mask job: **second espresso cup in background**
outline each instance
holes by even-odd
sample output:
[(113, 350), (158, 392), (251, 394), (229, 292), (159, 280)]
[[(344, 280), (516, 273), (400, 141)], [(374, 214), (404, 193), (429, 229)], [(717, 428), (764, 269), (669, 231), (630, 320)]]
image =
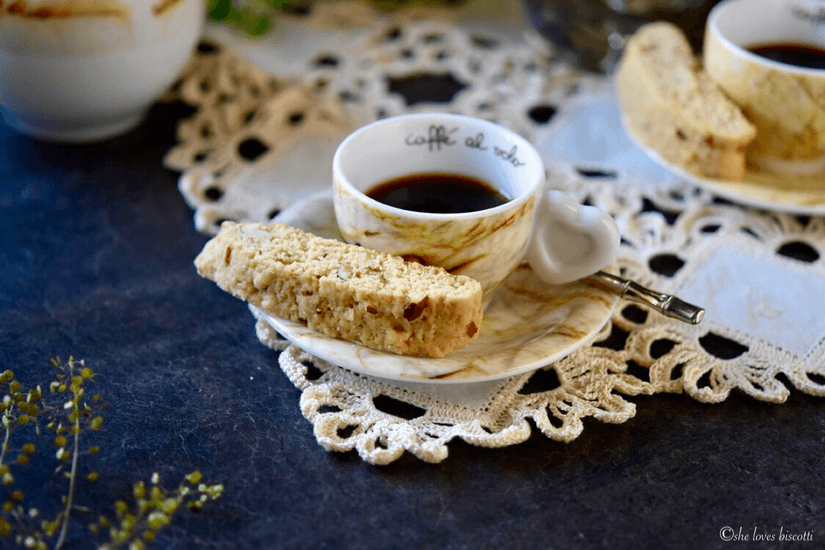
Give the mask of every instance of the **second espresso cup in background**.
[(728, 0), (715, 7), (708, 18), (702, 61), (707, 72), (730, 98), (737, 103), (757, 128), (757, 139), (748, 153), (749, 160), (764, 170), (780, 174), (825, 174), (825, 49), (825, 28), (815, 8), (822, 3), (818, 0)]
[(545, 190), (545, 169), (538, 151), (523, 137), (494, 123), (466, 116), (434, 113), (404, 115), (375, 122), (354, 132), (341, 143), (333, 159), (333, 193), (336, 218), (341, 233), (348, 242), (441, 267), (454, 274), (467, 275), (479, 281), (484, 292), (484, 303), (488, 304), (499, 284), (527, 258), (536, 272), (550, 283), (565, 283), (593, 273), (613, 261), (619, 245), (619, 232), (611, 217), (596, 208), (578, 205), (564, 194)]

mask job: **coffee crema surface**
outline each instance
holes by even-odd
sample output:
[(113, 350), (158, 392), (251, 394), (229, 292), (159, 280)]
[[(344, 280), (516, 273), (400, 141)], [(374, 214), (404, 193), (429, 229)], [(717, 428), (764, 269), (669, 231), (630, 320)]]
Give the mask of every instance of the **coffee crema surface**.
[(488, 183), (476, 178), (462, 174), (442, 173), (417, 173), (387, 180), (372, 187), (365, 193), (369, 197), (386, 205), (410, 211), (426, 213), (445, 214), (467, 213), (489, 209), (505, 204), (510, 200)]

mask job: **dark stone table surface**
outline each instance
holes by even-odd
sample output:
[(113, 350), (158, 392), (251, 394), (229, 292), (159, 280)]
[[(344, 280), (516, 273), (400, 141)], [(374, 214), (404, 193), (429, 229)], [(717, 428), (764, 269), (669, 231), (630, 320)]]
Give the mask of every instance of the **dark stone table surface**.
[[(354, 453), (329, 453), (319, 446), (298, 405), (300, 394), (277, 367), (277, 354), (258, 343), (248, 308), (196, 274), (191, 262), (208, 238), (194, 231), (192, 213), (176, 189), (177, 174), (162, 168), (162, 158), (174, 143), (175, 123), (188, 109), (176, 104), (156, 106), (142, 125), (130, 134), (88, 147), (42, 143), (0, 127), (0, 370), (12, 369), (23, 385), (45, 384), (54, 377), (52, 357), (83, 359), (96, 373), (88, 388), (104, 397), (103, 427), (83, 440), (100, 447), (100, 454), (81, 456), (80, 472), (98, 471), (98, 481), (79, 480), (66, 548), (93, 548), (107, 539), (93, 536), (88, 527), (100, 514), (111, 514), (115, 501), (131, 499), (133, 484), (159, 473), (162, 486), (176, 487), (187, 473), (198, 469), (206, 482), (225, 485), (223, 495), (198, 513), (179, 512), (158, 535), (154, 548), (407, 548), (504, 549), (825, 548), (825, 400), (793, 391), (785, 404), (767, 404), (736, 393), (719, 405), (704, 405), (682, 395), (628, 398), (637, 405), (636, 418), (617, 426), (586, 419), (584, 433), (569, 444), (555, 442), (538, 433), (520, 445), (489, 451), (455, 440), (445, 461), (432, 466), (407, 455), (385, 468), (366, 464)], [(0, 488), (4, 502), (18, 489), (44, 519), (56, 516), (68, 483), (55, 469), (55, 452), (48, 435), (14, 427), (9, 457), (23, 435), (38, 444), (29, 466), (13, 465), (14, 485)], [(780, 533), (807, 537), (803, 542), (779, 541)], [(0, 548), (14, 548), (13, 539), (0, 539)]]

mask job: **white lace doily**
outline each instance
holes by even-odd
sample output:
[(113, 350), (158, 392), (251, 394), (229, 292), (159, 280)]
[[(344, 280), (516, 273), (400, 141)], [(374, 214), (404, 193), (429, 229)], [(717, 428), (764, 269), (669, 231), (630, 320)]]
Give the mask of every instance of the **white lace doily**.
[[(611, 164), (565, 161), (549, 164), (549, 183), (579, 200), (600, 207), (615, 216), (623, 235), (619, 264), (625, 277), (707, 308), (705, 320), (698, 326), (686, 325), (623, 302), (594, 343), (541, 370), (500, 381), (457, 385), (402, 384), (359, 375), (317, 359), (288, 344), (262, 319), (256, 324), (259, 341), (280, 352), (279, 366), (301, 393), (300, 405), (320, 444), (328, 450), (355, 451), (369, 463), (387, 464), (407, 452), (432, 463), (443, 460), (454, 437), (478, 446), (497, 447), (523, 442), (535, 426), (553, 440), (570, 441), (582, 433), (584, 417), (621, 424), (634, 416), (636, 406), (625, 397), (666, 392), (685, 392), (703, 403), (721, 402), (736, 388), (762, 401), (783, 402), (792, 389), (815, 395), (825, 395), (825, 237), (825, 218), (756, 211), (717, 198), (705, 190), (651, 171), (637, 172)], [(202, 47), (178, 89), (179, 96), (199, 110), (179, 127), (180, 143), (168, 156), (166, 165), (181, 170), (180, 191), (194, 210), (197, 230), (211, 235), (218, 220), (265, 221), (306, 194), (329, 185), (329, 162), (337, 140), (355, 127), (383, 116), (419, 110), (446, 110), (492, 119), (535, 140), (571, 98), (602, 91), (606, 84), (594, 76), (579, 75), (532, 44), (496, 44), (447, 24), (429, 21), (397, 22), (390, 17), (382, 26), (364, 32), (351, 49), (324, 60), (322, 51), (300, 80), (273, 76), (214, 44)], [(448, 101), (407, 104), (391, 85), (422, 74), (441, 75), (435, 84), (451, 86), (448, 74), (465, 86)]]
[(377, 21), (362, 32), (355, 32), (348, 46), (307, 55), (305, 70), (295, 77), (274, 76), (215, 43), (202, 44), (177, 89), (178, 97), (199, 110), (178, 127), (178, 144), (166, 157), (166, 166), (185, 172), (178, 187), (194, 211), (197, 230), (212, 235), (224, 218), (267, 221), (292, 202), (329, 186), (332, 156), (338, 143), (354, 129), (374, 120), (401, 113), (437, 110), (460, 113), (497, 121), (530, 138), (570, 96), (585, 89), (604, 86), (600, 79), (584, 77), (561, 63), (552, 63), (547, 49), (539, 43), (513, 42), (479, 32), (465, 32), (442, 21), (409, 19), (407, 15)]

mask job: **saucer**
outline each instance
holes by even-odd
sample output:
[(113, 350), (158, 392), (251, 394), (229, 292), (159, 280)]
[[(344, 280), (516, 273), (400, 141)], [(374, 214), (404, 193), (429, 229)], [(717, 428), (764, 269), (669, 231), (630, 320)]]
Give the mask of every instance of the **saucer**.
[(701, 177), (665, 160), (652, 148), (647, 146), (629, 127), (611, 90), (587, 95), (568, 102), (556, 116), (551, 127), (539, 134), (537, 146), (548, 165), (558, 160), (586, 166), (592, 165), (622, 167), (645, 173), (654, 180), (667, 181), (676, 177), (736, 203), (757, 208), (798, 214), (825, 215), (825, 174), (810, 176), (781, 176), (761, 171), (755, 167), (748, 167), (744, 180), (736, 182)]
[[(359, 373), (386, 379), (425, 383), (468, 383), (502, 379), (538, 369), (563, 358), (592, 341), (608, 322), (619, 300), (618, 296), (585, 279), (564, 285), (549, 285), (540, 280), (525, 263), (504, 282), (485, 311), (479, 336), (466, 347), (443, 358), (407, 356), (372, 349), (356, 343), (327, 336), (308, 329), (306, 325), (279, 318), (259, 309), (260, 316), (290, 342), (316, 357)], [(285, 210), (272, 221), (290, 225), (326, 238), (342, 239), (336, 225), (331, 191), (308, 197)]]
[(814, 215), (825, 215), (825, 173), (809, 175), (776, 174), (764, 171), (749, 163), (742, 181), (733, 181), (706, 177), (695, 174), (663, 158), (656, 150), (644, 143), (622, 112), (621, 118), (623, 128), (631, 141), (657, 163), (674, 174), (725, 199), (756, 208), (799, 214)]

